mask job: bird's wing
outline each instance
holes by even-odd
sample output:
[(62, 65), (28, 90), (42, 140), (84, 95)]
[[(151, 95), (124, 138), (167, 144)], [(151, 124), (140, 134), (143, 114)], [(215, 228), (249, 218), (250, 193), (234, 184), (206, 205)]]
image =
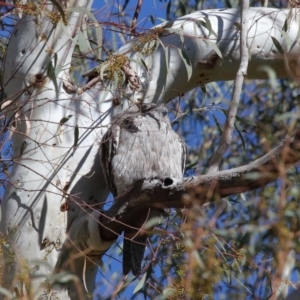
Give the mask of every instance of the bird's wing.
[(106, 181), (113, 195), (116, 196), (117, 194), (117, 189), (115, 185), (114, 184), (114, 177), (111, 163), (113, 158), (117, 151), (119, 145), (120, 133), (120, 129), (119, 125), (113, 124), (107, 131), (103, 137), (102, 140), (100, 148), (100, 152), (101, 162), (104, 169), (103, 171), (105, 176)]
[(181, 148), (181, 152), (182, 156), (181, 159), (182, 171), (182, 175), (184, 175), (185, 170), (186, 166), (187, 152), (187, 146), (185, 142), (185, 141), (182, 136), (178, 134), (179, 140), (180, 140)]

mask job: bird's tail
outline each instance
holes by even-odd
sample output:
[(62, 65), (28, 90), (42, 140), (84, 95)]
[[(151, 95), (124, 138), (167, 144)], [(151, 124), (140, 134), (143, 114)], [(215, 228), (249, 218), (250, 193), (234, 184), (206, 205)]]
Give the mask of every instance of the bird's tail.
[(133, 275), (137, 276), (140, 274), (141, 270), (141, 266), (146, 246), (147, 237), (146, 235), (140, 236), (138, 236), (132, 240), (127, 239), (127, 234), (125, 231), (124, 235), (125, 239), (124, 238), (123, 249), (123, 274), (126, 275), (131, 271), (132, 271)]
[[(139, 235), (137, 230), (133, 230), (133, 228), (128, 228), (124, 232), (123, 255), (123, 272), (125, 276), (131, 271), (135, 276), (139, 276), (141, 271), (141, 266), (146, 246), (147, 234)], [(165, 211), (161, 209), (153, 209), (144, 214), (141, 214), (135, 218), (135, 224), (131, 224), (131, 226), (135, 226), (137, 228), (141, 228), (146, 221), (147, 220), (151, 220), (158, 224), (158, 219), (161, 219), (161, 215)], [(154, 228), (154, 223), (152, 223), (151, 227)]]

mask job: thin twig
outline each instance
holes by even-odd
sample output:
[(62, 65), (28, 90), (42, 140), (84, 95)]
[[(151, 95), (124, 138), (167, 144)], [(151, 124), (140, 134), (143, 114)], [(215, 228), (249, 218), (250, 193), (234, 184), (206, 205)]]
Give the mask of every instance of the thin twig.
[(138, 1), (135, 12), (133, 18), (130, 30), (131, 35), (133, 35), (133, 37), (136, 33), (136, 25), (137, 21), (140, 11), (143, 1), (144, 0), (138, 0)]
[(100, 76), (98, 76), (92, 79), (88, 82), (82, 87), (82, 91), (85, 92), (86, 90), (91, 88), (97, 84), (97, 83), (101, 81), (101, 80)]
[(236, 115), (239, 104), (240, 97), (244, 79), (245, 76), (247, 76), (248, 60), (248, 48), (247, 43), (248, 23), (247, 14), (249, 7), (249, 0), (242, 0), (241, 17), (241, 27), (240, 50), (241, 60), (239, 68), (236, 76), (233, 93), (232, 99), (226, 120), (219, 147), (211, 159), (208, 174), (210, 174), (218, 171), (219, 165), (231, 141), (233, 132)]

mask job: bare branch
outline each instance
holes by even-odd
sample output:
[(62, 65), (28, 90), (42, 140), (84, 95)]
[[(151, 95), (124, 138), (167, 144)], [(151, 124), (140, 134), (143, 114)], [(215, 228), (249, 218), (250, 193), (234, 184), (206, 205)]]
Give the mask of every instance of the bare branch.
[(208, 175), (217, 171), (220, 163), (231, 141), (237, 111), (241, 94), (244, 78), (247, 74), (248, 62), (249, 57), (247, 41), (248, 29), (249, 28), (248, 23), (247, 13), (249, 8), (249, 0), (242, 0), (241, 17), (241, 24), (240, 22), (241, 29), (240, 46), (241, 60), (239, 68), (236, 76), (233, 93), (232, 99), (226, 120), (220, 143), (219, 147), (213, 156), (210, 162), (210, 167), (208, 171)]
[(131, 225), (132, 221), (132, 216), (139, 215), (139, 212), (144, 211), (149, 208), (179, 208), (189, 206), (196, 200), (199, 205), (231, 195), (237, 194), (259, 188), (277, 179), (280, 172), (280, 167), (283, 163), (286, 168), (290, 167), (300, 160), (300, 129), (292, 137), (288, 138), (275, 148), (262, 157), (246, 165), (232, 169), (218, 172), (212, 175), (204, 175), (188, 178), (181, 179), (171, 178), (149, 179), (138, 182), (132, 189), (116, 198), (113, 206), (100, 217), (100, 232), (103, 240), (111, 240), (116, 238), (116, 234), (120, 234), (124, 229), (125, 224)]
[(142, 3), (143, 5), (143, 0), (138, 0), (137, 3), (136, 9), (134, 14), (130, 30), (130, 33), (133, 35), (135, 35), (136, 31), (136, 26), (137, 20), (141, 9)]

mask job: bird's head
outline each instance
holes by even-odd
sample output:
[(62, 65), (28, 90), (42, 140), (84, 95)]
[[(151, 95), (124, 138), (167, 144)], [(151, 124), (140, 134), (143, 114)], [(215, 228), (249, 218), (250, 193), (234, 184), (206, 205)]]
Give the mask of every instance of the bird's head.
[(165, 116), (168, 114), (168, 110), (164, 105), (152, 103), (144, 103), (140, 104), (136, 104), (131, 106), (127, 111), (127, 112), (144, 114), (150, 112), (155, 112), (164, 116)]

